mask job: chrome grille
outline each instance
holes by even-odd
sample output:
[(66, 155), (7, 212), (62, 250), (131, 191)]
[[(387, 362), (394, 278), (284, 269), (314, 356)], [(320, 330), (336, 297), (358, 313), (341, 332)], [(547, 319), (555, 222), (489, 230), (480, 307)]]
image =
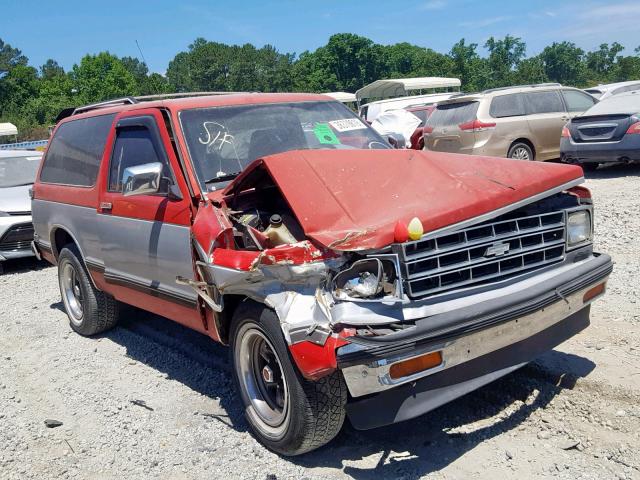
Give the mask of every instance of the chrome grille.
[(497, 280), (563, 260), (565, 253), (565, 211), (560, 211), (485, 223), (430, 239), (420, 240), (400, 245), (400, 262), (408, 296), (415, 297), (441, 292), (464, 286), (469, 286)]
[(31, 242), (34, 237), (34, 229), (31, 223), (13, 225), (2, 237), (0, 240), (0, 250), (5, 251), (27, 250), (31, 248)]

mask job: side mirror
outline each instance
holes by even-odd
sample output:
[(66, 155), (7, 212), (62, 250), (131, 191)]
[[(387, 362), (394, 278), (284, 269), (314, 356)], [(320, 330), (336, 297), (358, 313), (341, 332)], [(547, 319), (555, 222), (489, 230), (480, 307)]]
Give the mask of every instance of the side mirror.
[(161, 162), (154, 162), (125, 168), (122, 181), (123, 187), (123, 196), (129, 196), (142, 195), (158, 193), (161, 190), (163, 166)]
[(399, 133), (392, 133), (394, 134), (389, 134), (387, 138), (388, 142), (396, 149), (401, 149), (405, 148), (406, 141), (403, 135)]

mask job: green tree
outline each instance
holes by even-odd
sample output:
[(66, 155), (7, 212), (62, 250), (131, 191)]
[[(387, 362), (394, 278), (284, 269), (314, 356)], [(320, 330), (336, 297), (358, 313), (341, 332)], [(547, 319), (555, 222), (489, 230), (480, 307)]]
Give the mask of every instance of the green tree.
[(65, 74), (64, 70), (56, 61), (52, 59), (48, 59), (40, 68), (40, 77), (45, 80), (48, 80), (59, 76), (63, 76)]
[(568, 85), (583, 86), (587, 83), (586, 66), (584, 60), (584, 51), (573, 43), (565, 41), (560, 43), (555, 42), (545, 48), (539, 56), (544, 64), (545, 73), (550, 81), (557, 82)]
[(477, 91), (487, 87), (490, 74), (486, 60), (480, 57), (477, 51), (478, 44), (474, 43), (467, 44), (465, 39), (463, 38), (453, 46), (448, 56), (450, 57), (453, 65), (452, 75), (461, 79), (463, 91)]
[(538, 56), (537, 56), (524, 59), (519, 63), (514, 76), (515, 80), (514, 83), (519, 84), (535, 84), (548, 82), (549, 80), (546, 74), (544, 61)]
[(22, 55), (21, 51), (0, 39), (0, 78), (7, 74), (11, 68), (19, 65), (26, 66), (28, 62), (27, 56)]
[(491, 82), (494, 87), (508, 86), (512, 84), (515, 78), (514, 72), (517, 68), (524, 57), (526, 52), (526, 44), (519, 38), (508, 35), (501, 40), (497, 40), (491, 37), (487, 40), (484, 46), (489, 51), (489, 55), (487, 59)]
[(586, 66), (589, 71), (588, 75), (591, 79), (599, 81), (607, 81), (613, 74), (615, 67), (616, 59), (619, 53), (623, 51), (624, 47), (617, 42), (613, 42), (610, 47), (607, 43), (601, 44), (598, 50), (587, 53), (585, 58), (586, 62)]
[(138, 86), (135, 78), (117, 57), (107, 52), (102, 52), (96, 55), (87, 55), (83, 57), (79, 65), (74, 65), (70, 74), (79, 104), (96, 102), (119, 97), (139, 94)]

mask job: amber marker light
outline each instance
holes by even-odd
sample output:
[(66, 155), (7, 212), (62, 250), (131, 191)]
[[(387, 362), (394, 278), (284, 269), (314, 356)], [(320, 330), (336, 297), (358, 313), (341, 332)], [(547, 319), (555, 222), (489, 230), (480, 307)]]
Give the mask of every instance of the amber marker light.
[(395, 363), (390, 368), (389, 373), (390, 379), (399, 379), (436, 367), (442, 364), (442, 351), (437, 351)]
[(605, 292), (605, 289), (606, 283), (602, 283), (590, 289), (584, 294), (583, 299), (583, 303), (586, 303)]

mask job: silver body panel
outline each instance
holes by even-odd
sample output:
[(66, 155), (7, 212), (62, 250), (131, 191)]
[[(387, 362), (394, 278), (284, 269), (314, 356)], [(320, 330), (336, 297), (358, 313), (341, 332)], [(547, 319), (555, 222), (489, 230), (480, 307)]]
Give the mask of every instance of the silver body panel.
[(97, 213), (95, 208), (86, 207), (35, 199), (32, 202), (32, 214), (35, 233), (40, 243), (51, 248), (53, 241), (52, 237), (54, 229), (61, 227), (68, 232), (75, 241), (86, 263), (102, 264), (102, 250), (96, 222)]
[(96, 222), (107, 279), (114, 276), (127, 281), (190, 299), (195, 302), (197, 296), (190, 287), (177, 284), (176, 277), (181, 276), (189, 278), (193, 277), (190, 235), (190, 228), (158, 221), (151, 221), (114, 216), (106, 214), (98, 214)]
[(53, 244), (52, 232), (57, 228), (62, 228), (73, 237), (86, 263), (92, 265), (103, 266), (106, 280), (126, 285), (150, 288), (194, 303), (197, 297), (191, 288), (176, 284), (175, 279), (179, 275), (189, 278), (193, 276), (189, 227), (174, 225), (161, 222), (141, 220), (102, 214), (98, 214), (95, 208), (78, 206), (35, 199), (33, 203), (33, 223), (39, 243), (49, 247)]

